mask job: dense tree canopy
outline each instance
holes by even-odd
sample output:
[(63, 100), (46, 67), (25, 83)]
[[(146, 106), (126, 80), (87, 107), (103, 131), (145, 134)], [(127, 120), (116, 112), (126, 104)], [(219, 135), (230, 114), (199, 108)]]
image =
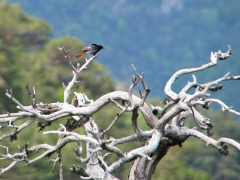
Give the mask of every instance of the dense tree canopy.
[[(32, 17), (23, 12), (19, 5), (12, 5), (4, 1), (0, 3), (0, 97), (0, 112), (11, 112), (15, 111), (15, 106), (5, 95), (6, 89), (12, 88), (13, 96), (24, 104), (30, 104), (31, 100), (26, 96), (25, 84), (27, 80), (30, 86), (35, 86), (37, 93), (37, 102), (42, 102), (46, 103), (54, 101), (63, 101), (63, 92), (62, 81), (66, 86), (72, 77), (72, 72), (67, 60), (58, 48), (62, 46), (71, 50), (69, 54), (73, 57), (84, 45), (81, 41), (69, 36), (50, 40), (51, 28), (47, 23), (42, 20)], [(171, 179), (199, 179), (199, 175), (204, 179), (211, 179), (238, 178), (239, 167), (234, 164), (238, 164), (239, 154), (236, 150), (231, 149), (231, 156), (224, 158), (215, 151), (210, 148), (206, 148), (204, 143), (195, 141), (191, 138), (188, 142), (184, 143), (182, 148), (178, 147), (174, 147), (159, 165), (164, 168), (158, 168), (154, 174), (154, 179), (166, 179), (167, 177)], [(75, 85), (73, 91), (83, 92), (87, 94), (89, 98), (96, 99), (106, 93), (114, 90), (114, 83), (102, 65), (94, 61), (86, 71), (82, 71), (79, 79), (80, 83)], [(3, 179), (8, 179), (13, 176), (16, 179), (49, 179), (58, 178), (58, 174), (51, 174), (51, 170), (52, 164), (46, 163), (49, 159), (44, 159), (26, 168), (24, 164), (18, 164), (10, 174), (4, 174)], [(214, 138), (217, 138), (223, 135), (234, 139), (239, 142), (239, 123), (234, 121), (234, 116), (227, 114), (215, 114), (211, 111), (207, 111), (207, 116), (221, 122), (223, 126), (218, 126), (215, 130)], [(42, 131), (38, 132), (36, 128), (36, 124), (32, 124), (27, 131), (19, 133), (17, 140), (12, 142), (6, 139), (0, 143), (6, 145), (12, 150), (17, 149), (17, 145), (23, 146), (28, 141), (30, 144), (46, 142), (46, 136), (42, 136)], [(124, 136), (133, 133), (129, 120), (131, 115), (130, 113), (125, 113), (116, 124), (109, 132), (116, 137)], [(107, 106), (103, 110), (93, 116), (97, 120), (100, 127), (106, 128), (118, 111), (117, 107)], [(69, 172), (72, 162), (79, 163), (76, 158), (68, 155), (76, 145), (68, 145), (63, 152), (64, 172), (67, 178), (78, 178)], [(121, 179), (126, 179), (131, 163), (123, 166), (118, 172)], [(149, 128), (144, 122), (143, 117), (139, 117), (139, 124), (144, 130)], [(139, 144), (130, 143), (123, 147), (128, 151)], [(51, 126), (51, 128), (58, 128), (59, 123), (64, 124), (68, 120), (64, 118), (57, 124)], [(47, 139), (48, 143), (52, 144), (56, 141), (57, 137)], [(150, 100), (152, 104), (159, 105), (161, 100)], [(82, 59), (79, 61), (72, 59), (75, 65), (78, 61), (81, 65), (86, 62)], [(125, 33), (124, 26), (124, 21), (120, 21), (119, 24)], [(84, 134), (82, 127), (76, 131)], [(42, 175), (36, 176), (36, 169)], [(99, 59), (103, 59), (104, 52), (100, 55)], [(6, 129), (3, 129), (0, 134), (5, 134)], [(110, 58), (111, 60), (118, 57), (115, 55)], [(1, 153), (5, 153), (5, 149), (1, 149)], [(5, 163), (1, 167), (5, 167), (9, 162)], [(124, 62), (130, 68), (128, 61)], [(123, 61), (116, 61), (121, 64)], [(114, 161), (114, 156), (110, 161)], [(171, 170), (175, 171), (174, 175)], [(129, 45), (127, 41), (125, 44)]]
[[(104, 0), (100, 3), (96, 0), (91, 1), (67, 0), (56, 1), (42, 0), (38, 2), (30, 0), (8, 0), (11, 2), (21, 3), (21, 5), (29, 14), (45, 19), (54, 27), (53, 36), (59, 37), (71, 34), (89, 44), (95, 42), (104, 44), (105, 51), (98, 60), (104, 64), (111, 73), (114, 78), (123, 81), (128, 81), (128, 77), (131, 76), (132, 70), (129, 64), (135, 64), (139, 71), (144, 71), (146, 75), (145, 79), (149, 81), (149, 84), (152, 88), (151, 97), (158, 97), (165, 98), (162, 89), (169, 77), (180, 68), (192, 67), (203, 64), (208, 57), (210, 51), (217, 51), (224, 48), (226, 44), (231, 44), (233, 49), (240, 49), (239, 41), (240, 11), (240, 0), (213, 1), (205, 0), (193, 2), (192, 0), (180, 0), (176, 1), (160, 0), (139, 1), (135, 0), (128, 1), (124, 0), (118, 1), (112, 1)], [(233, 75), (239, 72), (237, 59), (240, 55), (239, 51), (234, 51), (235, 55), (229, 62), (219, 63), (218, 67), (210, 69), (208, 76), (199, 75), (198, 80), (204, 82), (223, 75), (227, 68)], [(237, 88), (232, 88), (225, 91), (223, 87), (223, 91), (212, 95), (222, 99), (222, 100), (231, 106), (238, 108), (238, 100), (233, 97), (238, 95)], [(181, 86), (186, 80), (190, 80), (192, 77), (187, 75), (180, 78), (173, 87), (177, 90), (180, 90)], [(236, 84), (234, 86), (240, 88), (240, 85)], [(229, 92), (228, 96), (224, 95)]]
[[(71, 54), (76, 54), (85, 45), (75, 38), (69, 37), (60, 38), (52, 41), (49, 41), (51, 30), (50, 26), (42, 20), (28, 16), (17, 4), (11, 5), (5, 1), (0, 4), (0, 37), (1, 35), (0, 58), (1, 68), (0, 83), (1, 99), (7, 99), (4, 95), (5, 90), (11, 87), (18, 98), (25, 102), (25, 98), (21, 99), (24, 92), (22, 92), (25, 82), (29, 81), (30, 84), (34, 83), (34, 86), (39, 87), (44, 86), (45, 90), (44, 95), (39, 92), (39, 97), (46, 96), (52, 97), (52, 99), (56, 100), (62, 96), (58, 93), (58, 89), (62, 87), (61, 82), (67, 83), (71, 75), (70, 71), (66, 71), (69, 67), (65, 65), (69, 63), (64, 58), (60, 56), (61, 52), (57, 51), (58, 47), (62, 45), (71, 50)], [(103, 66), (96, 62), (95, 61), (92, 68), (94, 68), (94, 74), (91, 70), (83, 74), (80, 80), (84, 81), (81, 85), (80, 89), (88, 89), (89, 93), (93, 94), (94, 96), (105, 93), (109, 90), (113, 90), (114, 85), (109, 75), (106, 74)], [(10, 112), (9, 102), (5, 101), (2, 107)], [(98, 87), (98, 91), (96, 91), (96, 86)], [(38, 77), (38, 80), (34, 79)]]
[(10, 109), (9, 104), (6, 100), (4, 93), (7, 88), (11, 87), (15, 89), (17, 97), (21, 99), (21, 93), (22, 87), (19, 81), (25, 74), (23, 67), (25, 66), (29, 59), (26, 53), (31, 51), (33, 49), (38, 49), (42, 44), (47, 42), (49, 36), (50, 30), (50, 26), (45, 22), (41, 20), (31, 17), (29, 17), (26, 13), (22, 11), (19, 5), (10, 5), (5, 1), (0, 4), (0, 58), (1, 68), (0, 85), (1, 99), (5, 100), (1, 109), (3, 108), (9, 111)]

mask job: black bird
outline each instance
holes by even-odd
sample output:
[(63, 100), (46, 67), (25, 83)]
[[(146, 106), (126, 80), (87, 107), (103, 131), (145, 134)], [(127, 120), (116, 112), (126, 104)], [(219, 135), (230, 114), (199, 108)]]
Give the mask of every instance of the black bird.
[(89, 53), (95, 56), (101, 49), (105, 49), (104, 48), (102, 45), (92, 44), (82, 49), (80, 53), (76, 55), (76, 59), (77, 58), (79, 59), (87, 53)]

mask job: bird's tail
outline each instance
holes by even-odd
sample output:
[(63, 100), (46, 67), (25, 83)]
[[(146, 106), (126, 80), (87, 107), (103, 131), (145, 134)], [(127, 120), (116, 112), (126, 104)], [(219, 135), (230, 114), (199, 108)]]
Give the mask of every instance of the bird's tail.
[(89, 51), (85, 50), (80, 53), (76, 55), (76, 58), (80, 59), (81, 57), (85, 55), (85, 54)]

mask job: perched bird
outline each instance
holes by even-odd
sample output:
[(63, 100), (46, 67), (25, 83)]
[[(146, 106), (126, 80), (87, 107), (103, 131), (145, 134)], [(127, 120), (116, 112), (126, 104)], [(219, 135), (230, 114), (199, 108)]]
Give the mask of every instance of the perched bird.
[(92, 44), (90, 45), (89, 46), (82, 49), (80, 53), (76, 55), (76, 59), (77, 58), (79, 59), (87, 53), (89, 53), (95, 56), (101, 49), (105, 49), (104, 48), (102, 45)]

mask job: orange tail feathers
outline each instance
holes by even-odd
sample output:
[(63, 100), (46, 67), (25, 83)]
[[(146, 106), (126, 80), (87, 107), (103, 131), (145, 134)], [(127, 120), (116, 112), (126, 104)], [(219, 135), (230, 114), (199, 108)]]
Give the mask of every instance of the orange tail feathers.
[(86, 50), (84, 51), (83, 51), (80, 53), (76, 55), (76, 58), (80, 59), (81, 57), (85, 55), (88, 51)]

